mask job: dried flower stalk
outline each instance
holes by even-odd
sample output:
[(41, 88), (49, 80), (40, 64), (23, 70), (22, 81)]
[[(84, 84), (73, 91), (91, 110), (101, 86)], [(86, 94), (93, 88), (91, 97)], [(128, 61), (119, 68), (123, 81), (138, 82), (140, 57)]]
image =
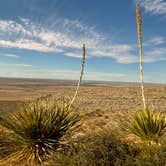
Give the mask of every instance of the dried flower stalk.
[(82, 51), (82, 59), (81, 68), (80, 77), (78, 81), (76, 90), (74, 95), (70, 103), (69, 108), (69, 110), (74, 101), (78, 93), (79, 88), (82, 80), (84, 70), (85, 58), (85, 44), (83, 44)]
[(141, 89), (142, 95), (143, 105), (144, 111), (146, 108), (146, 104), (144, 91), (144, 87), (143, 74), (143, 69), (142, 54), (142, 18), (141, 13), (140, 6), (138, 3), (136, 6), (136, 12), (137, 24), (137, 28), (138, 44), (139, 48), (140, 60), (140, 73)]

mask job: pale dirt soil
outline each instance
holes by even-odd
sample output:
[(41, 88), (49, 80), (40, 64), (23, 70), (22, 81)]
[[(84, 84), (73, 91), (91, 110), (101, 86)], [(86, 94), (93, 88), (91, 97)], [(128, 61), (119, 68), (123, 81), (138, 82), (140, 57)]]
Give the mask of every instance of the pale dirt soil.
[[(79, 112), (81, 116), (81, 126), (80, 133), (84, 133), (88, 131), (90, 132), (105, 127), (117, 128), (119, 126), (123, 126), (123, 123), (128, 120), (131, 114), (137, 111), (142, 109), (142, 102), (141, 98), (140, 87), (136, 86), (117, 86), (82, 86), (76, 99), (74, 105), (79, 108)], [(57, 97), (62, 97), (64, 96), (70, 98), (74, 94), (75, 86), (62, 86), (50, 84), (10, 84), (8, 85), (0, 83), (0, 114), (5, 115), (16, 110), (16, 105), (22, 101), (33, 100), (44, 95), (51, 94)], [(146, 97), (148, 104), (151, 108), (153, 107), (161, 111), (166, 113), (166, 86), (147, 86), (145, 92)]]

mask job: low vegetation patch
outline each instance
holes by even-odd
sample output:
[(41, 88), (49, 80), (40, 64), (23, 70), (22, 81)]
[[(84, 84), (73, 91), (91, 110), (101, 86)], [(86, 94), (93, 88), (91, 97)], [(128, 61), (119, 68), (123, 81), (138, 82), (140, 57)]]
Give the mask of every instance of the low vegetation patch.
[(32, 165), (42, 164), (46, 157), (53, 151), (59, 148), (65, 139), (65, 135), (70, 131), (75, 128), (78, 121), (78, 117), (70, 107), (70, 112), (68, 103), (62, 100), (56, 102), (43, 98), (33, 102), (24, 104), (18, 111), (12, 114), (6, 118), (1, 118), (0, 122), (3, 127), (5, 127), (8, 134), (0, 139), (0, 151), (3, 152), (3, 158), (1, 158), (0, 163), (3, 165), (11, 163), (10, 164), (16, 165), (20, 163), (23, 165), (25, 164)]
[(76, 141), (58, 151), (54, 152), (48, 162), (45, 163), (46, 166), (67, 166), (65, 165), (75, 166), (121, 166), (119, 165), (126, 166), (134, 166), (132, 165), (140, 166), (144, 165), (145, 166), (152, 166), (159, 165), (163, 166), (166, 162), (166, 147), (164, 143), (159, 146), (153, 145), (155, 146), (149, 146), (146, 144), (137, 144), (126, 142), (119, 138), (118, 134), (117, 132), (106, 129), (100, 132), (94, 133), (81, 139), (80, 138)]

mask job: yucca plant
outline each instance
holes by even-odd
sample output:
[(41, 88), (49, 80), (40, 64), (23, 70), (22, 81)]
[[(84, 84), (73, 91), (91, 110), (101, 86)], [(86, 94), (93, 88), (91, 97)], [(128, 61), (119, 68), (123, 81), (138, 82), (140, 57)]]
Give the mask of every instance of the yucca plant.
[(0, 123), (2, 125), (10, 132), (10, 137), (6, 138), (8, 139), (1, 140), (0, 145), (0, 151), (4, 151), (7, 156), (0, 160), (0, 163), (6, 164), (13, 163), (17, 165), (19, 163), (31, 165), (41, 164), (47, 155), (56, 150), (60, 146), (65, 134), (73, 129), (78, 121), (78, 116), (74, 113), (71, 108), (69, 112), (69, 104), (62, 100), (55, 103), (49, 100), (45, 99), (40, 99), (35, 102), (27, 103), (22, 106), (19, 111), (11, 115), (7, 118), (1, 118)]
[(136, 11), (137, 29), (138, 42), (140, 57), (140, 75), (141, 87), (143, 106), (143, 111), (142, 111), (131, 117), (130, 123), (129, 124), (127, 128), (133, 133), (138, 136), (142, 139), (147, 140), (150, 142), (158, 142), (159, 138), (163, 135), (166, 128), (166, 117), (160, 113), (153, 110), (148, 109), (147, 106), (145, 99), (144, 88), (143, 74), (143, 70), (142, 47), (142, 19), (140, 6), (138, 3), (136, 6)]
[(166, 119), (165, 115), (162, 114), (153, 110), (145, 109), (147, 110), (141, 111), (135, 115), (131, 117), (131, 118), (130, 122), (128, 126), (128, 130), (139, 137), (144, 140), (146, 140), (150, 142), (156, 142), (156, 144), (159, 140), (159, 138), (163, 136), (165, 131), (166, 131)]

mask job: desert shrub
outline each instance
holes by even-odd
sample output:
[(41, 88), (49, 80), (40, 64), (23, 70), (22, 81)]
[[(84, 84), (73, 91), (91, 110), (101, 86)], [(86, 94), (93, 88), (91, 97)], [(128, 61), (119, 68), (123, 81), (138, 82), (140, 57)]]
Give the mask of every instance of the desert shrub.
[(0, 160), (0, 163), (11, 163), (15, 165), (20, 163), (24, 163), (30, 165), (41, 164), (45, 159), (47, 155), (59, 148), (65, 139), (65, 135), (75, 127), (78, 121), (78, 117), (71, 108), (69, 109), (69, 104), (63, 100), (59, 100), (55, 102), (44, 98), (42, 98), (34, 102), (26, 103), (17, 111), (6, 118), (1, 117), (0, 124), (5, 127), (9, 134), (6, 139), (4, 138), (0, 140), (0, 151), (3, 151), (5, 156), (3, 156), (4, 158)]
[(65, 148), (57, 152), (55, 152), (49, 161), (46, 165), (48, 166), (52, 166), (56, 165), (63, 166), (69, 165), (74, 166), (107, 166), (122, 165), (126, 163), (130, 164), (130, 163), (134, 164), (134, 157), (139, 153), (139, 149), (124, 142), (119, 139), (116, 135), (116, 134), (111, 132), (107, 130), (108, 131), (104, 131), (87, 136), (85, 138), (79, 139), (68, 147)]
[(45, 164), (45, 166), (82, 166), (134, 166), (132, 165), (139, 166), (164, 166), (166, 163), (166, 141), (163, 141), (159, 147), (156, 143), (149, 147), (146, 143), (144, 144), (138, 144), (126, 142), (119, 138), (118, 134), (114, 131), (107, 130), (97, 133), (91, 133), (91, 135), (88, 135), (83, 138), (79, 138), (73, 142), (58, 151), (54, 152), (49, 160)]
[(144, 140), (146, 140), (150, 142), (158, 142), (161, 137), (163, 136), (166, 129), (166, 117), (160, 113), (153, 110), (146, 109), (145, 111), (142, 111), (132, 116), (129, 124), (128, 125), (127, 129), (134, 134)]
[(166, 140), (162, 140), (161, 143), (161, 145), (159, 146), (156, 144), (152, 144), (154, 145), (149, 146), (146, 144), (144, 144), (142, 148), (140, 153), (136, 156), (135, 157), (135, 165), (138, 166), (143, 166), (141, 165), (148, 166), (165, 166), (166, 164)]

